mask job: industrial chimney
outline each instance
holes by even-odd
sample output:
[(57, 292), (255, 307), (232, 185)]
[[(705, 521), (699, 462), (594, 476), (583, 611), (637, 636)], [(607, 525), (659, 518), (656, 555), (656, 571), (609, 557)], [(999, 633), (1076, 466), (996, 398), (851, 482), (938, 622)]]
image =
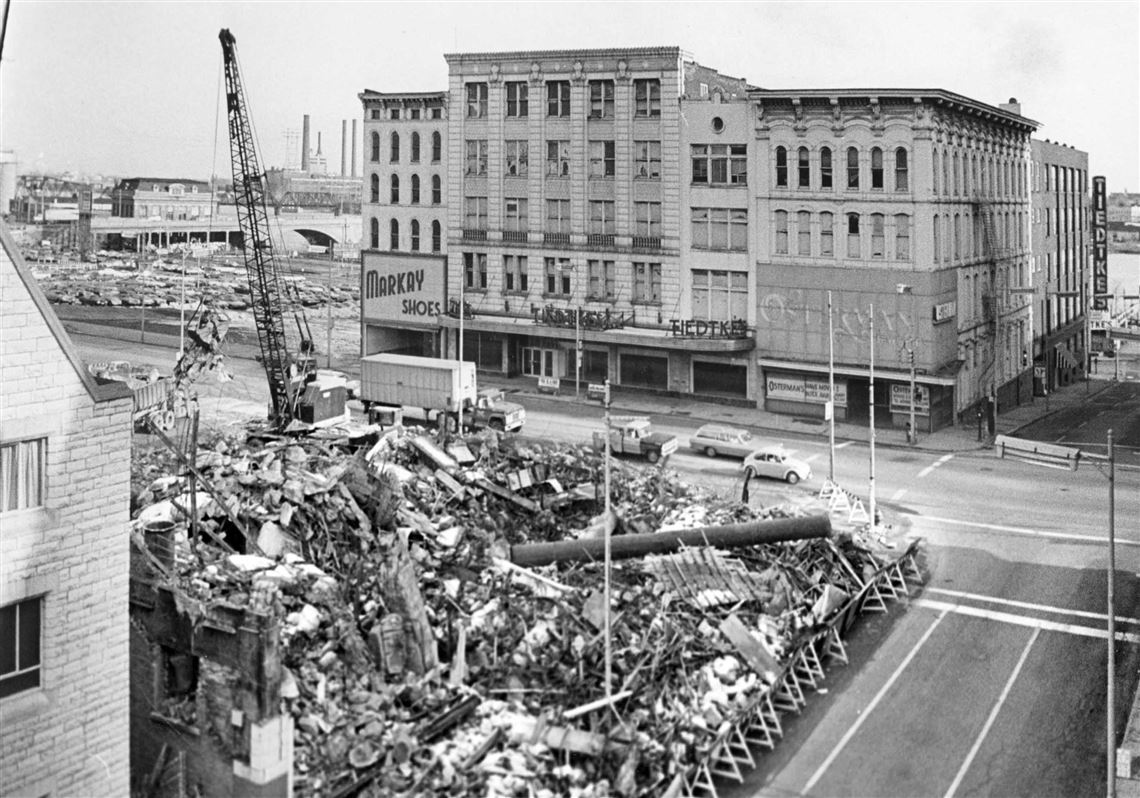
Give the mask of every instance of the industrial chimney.
[(301, 170), (308, 173), (310, 166), (310, 116), (306, 113), (303, 118), (301, 165)]
[(357, 174), (356, 172), (357, 154), (357, 119), (353, 118), (352, 123), (351, 161), (351, 177), (355, 178)]
[(347, 166), (346, 162), (347, 158), (347, 120), (342, 120), (342, 136), (341, 159), (341, 169), (340, 174), (342, 178), (347, 176)]

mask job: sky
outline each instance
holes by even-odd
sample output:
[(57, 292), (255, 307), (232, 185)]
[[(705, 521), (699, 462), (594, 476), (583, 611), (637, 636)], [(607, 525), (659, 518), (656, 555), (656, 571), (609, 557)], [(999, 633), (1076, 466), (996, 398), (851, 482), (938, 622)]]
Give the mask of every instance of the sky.
[(678, 46), (700, 63), (765, 88), (941, 88), (994, 106), (1015, 96), (1025, 116), (1041, 124), (1036, 136), (1088, 151), (1091, 174), (1106, 176), (1109, 191), (1140, 191), (1140, 0), (1060, 2), (858, 2), (622, 2), (298, 2), (59, 0), (0, 0), (11, 3), (0, 61), (0, 149), (14, 152), (20, 174), (49, 172), (198, 179), (230, 174), (218, 31), (225, 26), (233, 33), (263, 167), (300, 165), (300, 133), (304, 113), (310, 115), (313, 147), (319, 131), (330, 171), (340, 173), (342, 121), (364, 117), (358, 94), (365, 89), (389, 92), (443, 91), (447, 84), (445, 53), (607, 47)]

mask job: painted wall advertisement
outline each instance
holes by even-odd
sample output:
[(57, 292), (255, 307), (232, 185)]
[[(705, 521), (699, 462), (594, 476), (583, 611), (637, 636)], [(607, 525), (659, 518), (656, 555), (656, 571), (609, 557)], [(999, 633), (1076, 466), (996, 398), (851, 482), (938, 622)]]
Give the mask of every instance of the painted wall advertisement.
[(362, 266), (362, 314), (365, 321), (388, 323), (399, 322), (436, 325), (438, 317), (444, 312), (445, 286), (445, 259), (441, 257), (386, 253), (365, 253)]
[(1092, 310), (1107, 310), (1109, 290), (1108, 283), (1107, 212), (1106, 181), (1103, 176), (1094, 176), (1092, 180), (1092, 226), (1093, 247), (1092, 270)]
[[(890, 387), (890, 412), (909, 413), (911, 408), (910, 400), (911, 388), (910, 383), (893, 383)], [(917, 383), (914, 388), (916, 399), (914, 408), (917, 415), (929, 415), (930, 409), (930, 395), (928, 387)]]
[[(826, 404), (828, 399), (829, 385), (827, 378), (815, 378), (792, 375), (769, 375), (766, 379), (766, 397), (770, 399)], [(845, 380), (835, 379), (835, 406), (840, 407), (847, 407), (847, 386)]]

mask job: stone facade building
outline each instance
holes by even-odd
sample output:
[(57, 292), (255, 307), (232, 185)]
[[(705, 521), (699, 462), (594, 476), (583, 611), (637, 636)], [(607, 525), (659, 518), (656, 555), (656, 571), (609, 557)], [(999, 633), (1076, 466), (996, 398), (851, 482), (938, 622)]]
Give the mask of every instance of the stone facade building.
[(128, 679), (128, 534), (132, 398), (123, 384), (96, 385), (24, 263), (7, 229), (0, 225), (0, 795), (129, 795)]

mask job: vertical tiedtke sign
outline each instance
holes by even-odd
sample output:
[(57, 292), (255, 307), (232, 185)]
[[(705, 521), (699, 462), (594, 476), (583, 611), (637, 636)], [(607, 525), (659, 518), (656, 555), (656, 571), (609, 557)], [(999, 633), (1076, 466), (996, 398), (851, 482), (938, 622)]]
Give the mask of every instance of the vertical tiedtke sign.
[(1092, 270), (1092, 310), (1107, 310), (1109, 290), (1108, 285), (1107, 215), (1106, 179), (1102, 176), (1095, 176), (1092, 180), (1092, 221), (1093, 247)]

